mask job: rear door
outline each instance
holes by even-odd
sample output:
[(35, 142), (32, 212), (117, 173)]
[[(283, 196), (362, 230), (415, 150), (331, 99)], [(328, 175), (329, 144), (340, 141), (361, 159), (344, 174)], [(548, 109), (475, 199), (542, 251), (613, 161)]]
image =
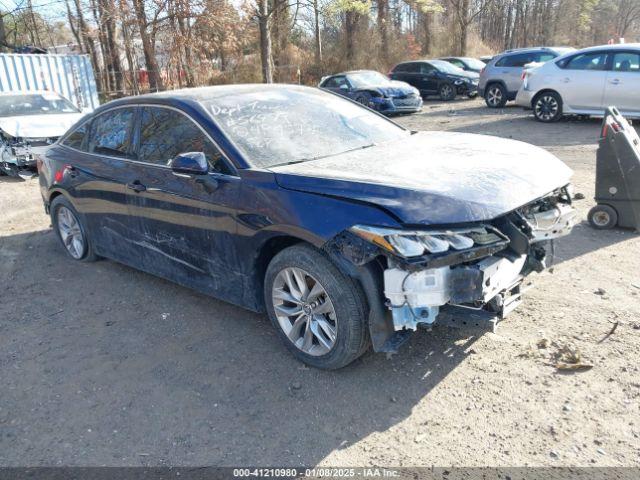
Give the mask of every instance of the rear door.
[[(234, 239), (236, 231), (235, 215), (240, 179), (211, 139), (198, 124), (184, 113), (171, 107), (157, 106), (140, 106), (137, 158), (134, 166), (135, 180), (138, 190), (129, 203), (130, 214), (136, 223), (136, 240), (144, 249), (142, 260), (147, 271), (233, 302), (238, 294), (238, 265)], [(204, 152), (208, 160), (210, 173), (202, 175), (175, 173), (167, 164), (180, 153)]]
[(605, 84), (604, 101), (604, 107), (611, 106), (616, 106), (622, 114), (636, 116), (640, 116), (640, 52), (631, 50), (629, 51), (621, 51), (611, 52), (612, 59), (610, 65), (610, 69), (607, 73)]
[(94, 118), (91, 122), (81, 126), (62, 141), (62, 145), (74, 149), (72, 168), (68, 170), (74, 186), (72, 192), (76, 208), (85, 218), (90, 237), (98, 253), (127, 263), (135, 256), (136, 246), (129, 242), (131, 225), (128, 214), (125, 185), (132, 180), (132, 173), (129, 168), (130, 160), (134, 158), (133, 149), (133, 131), (135, 108), (129, 107), (119, 107), (105, 112)]
[(420, 63), (414, 62), (409, 62), (407, 63), (399, 64), (390, 75), (391, 79), (402, 81), (408, 83), (424, 93), (425, 88), (424, 88), (420, 72)]
[(525, 52), (521, 53), (517, 53), (505, 56), (497, 61), (495, 65), (498, 74), (496, 78), (503, 80), (507, 89), (510, 94), (513, 94), (519, 90), (522, 80), (522, 74), (525, 65), (534, 61), (536, 57), (534, 52)]
[(604, 105), (604, 89), (607, 76), (606, 66), (607, 62), (607, 51), (591, 51), (565, 58), (557, 64), (561, 70), (558, 74), (556, 88), (560, 94), (565, 105), (574, 110), (589, 111), (601, 113)]

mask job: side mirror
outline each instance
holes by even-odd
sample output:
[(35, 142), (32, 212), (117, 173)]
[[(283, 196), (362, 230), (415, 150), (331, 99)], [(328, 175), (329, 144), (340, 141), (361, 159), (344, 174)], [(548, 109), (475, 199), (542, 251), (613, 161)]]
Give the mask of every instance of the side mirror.
[(179, 154), (173, 159), (170, 161), (169, 165), (174, 172), (181, 173), (202, 175), (208, 173), (209, 169), (208, 163), (205, 154), (202, 152), (188, 152)]

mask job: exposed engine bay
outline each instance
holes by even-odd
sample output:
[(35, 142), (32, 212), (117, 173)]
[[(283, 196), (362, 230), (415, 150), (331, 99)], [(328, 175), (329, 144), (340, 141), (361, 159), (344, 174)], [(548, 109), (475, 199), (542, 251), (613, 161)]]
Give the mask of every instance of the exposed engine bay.
[(37, 157), (45, 152), (46, 148), (57, 140), (57, 138), (15, 138), (10, 136), (4, 132), (0, 131), (0, 171), (8, 175), (30, 178), (36, 175), (36, 165)]
[(525, 277), (534, 271), (539, 272), (553, 264), (553, 240), (570, 233), (574, 225), (575, 212), (571, 205), (570, 193), (566, 187), (520, 208), (489, 224), (440, 232), (421, 241), (430, 252), (437, 253), (423, 265), (427, 268), (416, 268), (394, 258), (388, 258), (388, 267), (384, 272), (384, 287), (387, 306), (391, 311), (395, 330), (416, 329), (419, 323), (430, 325), (438, 321), (441, 308), (445, 306), (457, 307), (458, 314), (465, 309), (486, 312), (497, 320), (502, 319), (521, 303), (522, 288)]
[(571, 204), (572, 186), (568, 185), (488, 222), (464, 226), (419, 230), (392, 229), (357, 225), (333, 244), (336, 249), (356, 265), (375, 265), (382, 277), (378, 287), (385, 302), (375, 315), (372, 338), (376, 351), (394, 352), (419, 325), (431, 326), (437, 323), (452, 326), (472, 325), (493, 328), (521, 303), (523, 293), (529, 286), (524, 279), (533, 272), (540, 272), (554, 264), (554, 239), (570, 234), (575, 222), (575, 212)]

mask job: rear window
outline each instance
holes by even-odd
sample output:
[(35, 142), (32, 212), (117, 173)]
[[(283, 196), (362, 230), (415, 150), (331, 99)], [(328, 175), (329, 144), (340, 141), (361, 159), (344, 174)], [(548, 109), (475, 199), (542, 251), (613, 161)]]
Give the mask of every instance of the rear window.
[(634, 52), (622, 52), (616, 53), (613, 57), (612, 70), (622, 72), (633, 72), (637, 73), (640, 72), (640, 53)]
[(90, 153), (119, 157), (130, 157), (132, 149), (132, 127), (134, 115), (134, 108), (118, 108), (102, 114), (95, 118), (92, 123), (90, 140), (88, 149)]
[(527, 64), (536, 61), (537, 54), (534, 52), (526, 52), (528, 53), (523, 53), (508, 55), (503, 57), (497, 61), (495, 65), (498, 67), (523, 67)]
[(395, 67), (393, 71), (399, 73), (404, 72), (411, 73), (415, 73), (419, 72), (420, 69), (419, 64), (415, 63), (403, 63), (405, 64), (400, 64)]
[(83, 150), (85, 146), (85, 139), (88, 133), (89, 127), (88, 121), (67, 135), (62, 142), (63, 145), (73, 148), (77, 150)]

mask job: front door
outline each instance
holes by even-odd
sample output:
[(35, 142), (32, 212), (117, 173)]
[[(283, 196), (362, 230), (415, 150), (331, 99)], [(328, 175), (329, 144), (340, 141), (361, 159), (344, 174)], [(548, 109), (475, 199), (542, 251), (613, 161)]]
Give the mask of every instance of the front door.
[(605, 97), (604, 106), (616, 106), (623, 115), (627, 115), (640, 116), (640, 54), (636, 51), (629, 51), (627, 52), (618, 52), (612, 55), (611, 69), (607, 73), (607, 78), (605, 84)]
[[(140, 108), (137, 159), (134, 166), (135, 178), (131, 187), (135, 192), (129, 204), (130, 215), (136, 223), (137, 242), (143, 249), (143, 262), (145, 270), (171, 280), (236, 303), (242, 294), (239, 281), (237, 253), (234, 248), (236, 229), (235, 216), (240, 180), (233, 172), (232, 168), (208, 136), (192, 119), (176, 109), (166, 107), (146, 106)], [(179, 153), (204, 152), (210, 167), (209, 173), (202, 175), (176, 173), (167, 165)]]
[(607, 52), (596, 51), (579, 54), (569, 58), (561, 65), (562, 71), (558, 76), (559, 80), (557, 87), (565, 105), (572, 109), (602, 113), (603, 107), (605, 82), (607, 75), (606, 69)]

